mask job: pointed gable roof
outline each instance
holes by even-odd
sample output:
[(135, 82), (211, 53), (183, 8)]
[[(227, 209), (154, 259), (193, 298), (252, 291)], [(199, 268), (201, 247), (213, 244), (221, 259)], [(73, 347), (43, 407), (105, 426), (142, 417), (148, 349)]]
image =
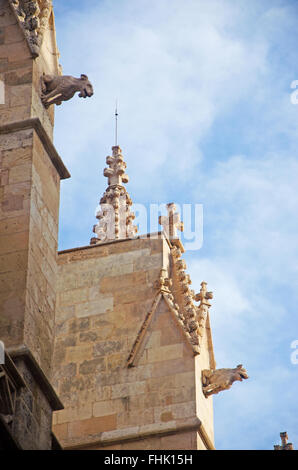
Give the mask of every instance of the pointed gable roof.
[[(211, 367), (215, 367), (215, 363), (213, 349), (209, 316), (209, 311), (205, 320), (203, 331), (201, 329), (201, 336), (200, 340), (195, 337), (195, 335), (199, 336), (198, 331), (198, 325), (195, 333), (190, 326), (191, 320), (189, 320), (185, 314), (185, 307), (179, 297), (177, 302), (174, 294), (174, 290), (178, 291), (174, 286), (173, 277), (175, 280), (175, 271), (173, 268), (171, 278), (167, 278), (167, 269), (162, 269), (158, 280), (156, 281), (155, 286), (158, 290), (153, 302), (150, 310), (147, 314), (142, 324), (127, 360), (127, 365), (130, 367), (136, 364), (142, 352), (146, 337), (162, 303), (166, 305), (167, 309), (179, 330), (184, 342), (193, 355), (200, 354), (201, 341), (203, 334), (207, 334), (207, 341)], [(193, 309), (198, 309), (194, 305)]]

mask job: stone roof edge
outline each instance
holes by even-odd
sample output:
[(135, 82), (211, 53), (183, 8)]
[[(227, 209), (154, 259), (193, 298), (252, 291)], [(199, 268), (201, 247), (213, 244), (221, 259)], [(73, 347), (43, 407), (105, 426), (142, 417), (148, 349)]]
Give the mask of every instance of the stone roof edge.
[(124, 242), (137, 240), (140, 239), (151, 239), (149, 238), (158, 239), (162, 239), (163, 232), (153, 232), (155, 233), (150, 233), (144, 234), (131, 238), (127, 238), (117, 239), (105, 241), (99, 244), (89, 245), (87, 245), (79, 247), (71, 248), (59, 251), (57, 252), (58, 256), (78, 251), (82, 251), (101, 247), (112, 244)]
[[(89, 437), (83, 440), (78, 440), (67, 445), (62, 441), (65, 450), (79, 449), (88, 446), (99, 446), (104, 447), (115, 444), (119, 444), (123, 442), (134, 441), (155, 436), (164, 436), (181, 433), (188, 431), (197, 431), (201, 436), (201, 430), (203, 435), (208, 436), (201, 421), (196, 415), (179, 421), (172, 421), (165, 423), (156, 423), (138, 426), (116, 430), (103, 432), (100, 439), (97, 437), (93, 439)], [(209, 438), (208, 439), (210, 445), (209, 449), (215, 449)]]

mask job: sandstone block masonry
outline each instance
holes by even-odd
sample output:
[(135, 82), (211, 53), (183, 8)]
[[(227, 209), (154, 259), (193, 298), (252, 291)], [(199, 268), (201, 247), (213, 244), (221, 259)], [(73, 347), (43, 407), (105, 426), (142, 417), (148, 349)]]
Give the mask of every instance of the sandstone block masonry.
[(24, 383), (15, 397), (15, 405), (8, 415), (4, 409), (0, 416), (0, 421), (9, 424), (7, 430), (23, 449), (51, 449), (51, 420), (52, 410), (62, 409), (62, 405), (56, 396), (50, 383), (55, 324), (54, 320), (56, 299), (57, 243), (60, 179), (70, 177), (52, 143), (54, 116), (53, 107), (47, 111), (40, 101), (40, 80), (43, 73), (59, 73), (55, 41), (53, 15), (48, 25), (39, 57), (32, 55), (26, 34), (18, 19), (12, 1), (0, 0), (0, 79), (5, 92), (0, 108), (0, 338)]
[[(43, 53), (34, 60), (23, 31), (9, 2), (5, 0), (0, 0), (0, 76), (5, 88), (5, 102), (0, 105), (0, 310), (0, 337), (7, 347), (16, 347), (24, 343), (29, 349), (48, 377), (50, 373), (54, 328), (56, 264), (60, 179), (70, 176), (53, 146), (51, 139), (53, 130), (53, 109), (47, 110), (43, 107), (40, 98), (40, 77), (45, 72), (53, 71), (54, 65)], [(43, 45), (48, 50), (54, 49), (50, 35)]]
[(207, 401), (198, 388), (200, 384), (199, 370), (203, 367), (209, 367), (208, 346), (198, 363), (191, 347), (177, 325), (166, 303), (161, 299), (143, 339), (132, 368), (128, 366), (128, 358), (144, 320), (156, 297), (156, 284), (161, 268), (170, 269), (170, 249), (165, 238), (154, 239), (140, 239), (118, 241), (62, 252), (58, 256), (58, 272), (55, 349), (54, 358), (54, 386), (66, 409), (54, 415), (54, 431), (65, 448), (108, 448), (189, 449), (204, 448), (208, 446), (199, 432), (201, 428), (200, 414), (209, 426), (210, 442), (213, 438), (212, 415), (212, 400)]
[(0, 247), (0, 304), (1, 308), (0, 327), (1, 338), (7, 348), (25, 343), (33, 353), (46, 374), (50, 372), (54, 327), (55, 295), (59, 194), (60, 178), (39, 137), (34, 129), (18, 130), (1, 134), (0, 128), (1, 164)]

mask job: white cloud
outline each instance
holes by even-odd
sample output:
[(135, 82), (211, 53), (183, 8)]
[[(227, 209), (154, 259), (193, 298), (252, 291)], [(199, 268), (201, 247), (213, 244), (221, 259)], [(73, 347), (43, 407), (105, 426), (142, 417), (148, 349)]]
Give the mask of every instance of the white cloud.
[(94, 83), (95, 95), (87, 104), (75, 99), (57, 113), (58, 128), (56, 132), (58, 146), (66, 137), (58, 132), (61, 121), (71, 130), (71, 153), (64, 155), (68, 165), (80, 165), (80, 158), (88, 139), (92, 140), (94, 149), (92, 161), (88, 154), (92, 166), (99, 168), (105, 152), (114, 143), (113, 128), (113, 116), (115, 97), (119, 99), (119, 139), (127, 157), (135, 191), (142, 191), (148, 199), (152, 191), (139, 176), (145, 165), (147, 177), (155, 180), (157, 194), (165, 198), (164, 185), (154, 177), (167, 162), (167, 169), (174, 178), (183, 182), (186, 175), (190, 176), (201, 157), (200, 144), (217, 116), (251, 93), (266, 68), (266, 44), (259, 41), (243, 41), (240, 35), (231, 37), (229, 25), (236, 25), (242, 14), (228, 3), (189, 1), (185, 3), (179, 0), (156, 2), (143, 2), (132, 0), (128, 2), (118, 2), (113, 9), (110, 2), (100, 2), (97, 11), (73, 12), (63, 19), (62, 61), (65, 73), (87, 73)]
[[(298, 161), (293, 155), (271, 155), (258, 159), (249, 159), (244, 156), (237, 156), (217, 165), (206, 180), (202, 192), (208, 202), (209, 212), (207, 216), (211, 226), (220, 231), (216, 234), (219, 250), (227, 256), (237, 255), (238, 264), (237, 268), (247, 282), (250, 274), (260, 279), (270, 276), (272, 282), (280, 282), (285, 277), (294, 277), (297, 273), (298, 250), (296, 241), (298, 226), (296, 218), (298, 207), (297, 183), (298, 177)], [(257, 267), (262, 263), (262, 271)], [(212, 231), (209, 236), (213, 237)]]
[[(298, 254), (297, 249), (298, 107), (290, 103), (290, 82), (297, 78), (297, 41), (295, 7), (291, 2), (263, 1), (136, 0), (116, 1), (105, 0), (61, 15), (57, 14), (58, 38), (65, 74), (87, 73), (94, 85), (95, 96), (85, 102), (76, 98), (56, 109), (56, 145), (73, 176), (71, 181), (63, 182), (60, 237), (63, 248), (87, 244), (95, 221), (94, 210), (106, 186), (102, 173), (106, 154), (114, 142), (114, 107), (116, 96), (119, 101), (119, 142), (123, 149), (131, 179), (128, 189), (134, 202), (204, 202), (205, 242), (202, 250), (185, 255), (196, 292), (204, 278), (215, 295), (211, 312), (216, 359), (219, 367), (233, 367), (243, 361), (251, 378), (215, 398), (215, 425), (218, 448), (271, 448), (278, 440), (279, 432), (287, 429), (294, 443), (296, 403), (297, 371), (290, 363), (290, 342), (297, 338), (297, 288)], [(241, 154), (230, 150), (238, 139)], [(286, 404), (282, 397), (282, 383), (286, 383)], [(217, 148), (217, 140), (225, 146), (229, 150)]]
[[(230, 394), (215, 400), (215, 429), (220, 448), (265, 448), (270, 438), (278, 442), (279, 431), (288, 428), (289, 434), (296, 427), (291, 415), (297, 411), (296, 390), (298, 383), (296, 369), (290, 362), (290, 342), (298, 333), (297, 313), (297, 283), (298, 251), (297, 246), (298, 224), (297, 216), (298, 210), (297, 182), (298, 178), (298, 161), (291, 155), (277, 155), (271, 154), (259, 159), (249, 159), (245, 156), (235, 156), (214, 166), (201, 188), (202, 196), (207, 202), (205, 217), (207, 244), (211, 247), (209, 256), (197, 254), (186, 255), (194, 287), (197, 292), (203, 278), (215, 295), (210, 313), (213, 330), (214, 345), (218, 367), (233, 367), (242, 362), (247, 369), (251, 379), (233, 390)], [(235, 433), (241, 429), (242, 440), (232, 442), (233, 428)], [(255, 429), (263, 433), (259, 444), (256, 439)], [(280, 405), (281, 397), (285, 392), (287, 396), (287, 405), (284, 397)], [(227, 426), (231, 431), (226, 435)]]

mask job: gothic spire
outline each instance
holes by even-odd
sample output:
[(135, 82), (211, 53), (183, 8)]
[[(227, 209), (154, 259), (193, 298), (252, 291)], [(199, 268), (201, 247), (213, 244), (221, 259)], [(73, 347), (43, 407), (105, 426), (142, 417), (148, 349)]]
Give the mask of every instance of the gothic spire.
[(117, 145), (112, 147), (112, 156), (106, 157), (106, 163), (110, 166), (104, 169), (104, 176), (108, 178), (108, 186), (103, 196), (100, 201), (100, 209), (95, 216), (99, 221), (93, 228), (93, 232), (98, 236), (91, 238), (90, 244), (97, 244), (111, 240), (130, 238), (134, 237), (137, 231), (137, 227), (132, 224), (135, 217), (134, 213), (130, 211), (132, 201), (126, 190), (124, 184), (129, 182), (129, 176), (125, 173), (126, 167), (122, 154), (121, 148)]

